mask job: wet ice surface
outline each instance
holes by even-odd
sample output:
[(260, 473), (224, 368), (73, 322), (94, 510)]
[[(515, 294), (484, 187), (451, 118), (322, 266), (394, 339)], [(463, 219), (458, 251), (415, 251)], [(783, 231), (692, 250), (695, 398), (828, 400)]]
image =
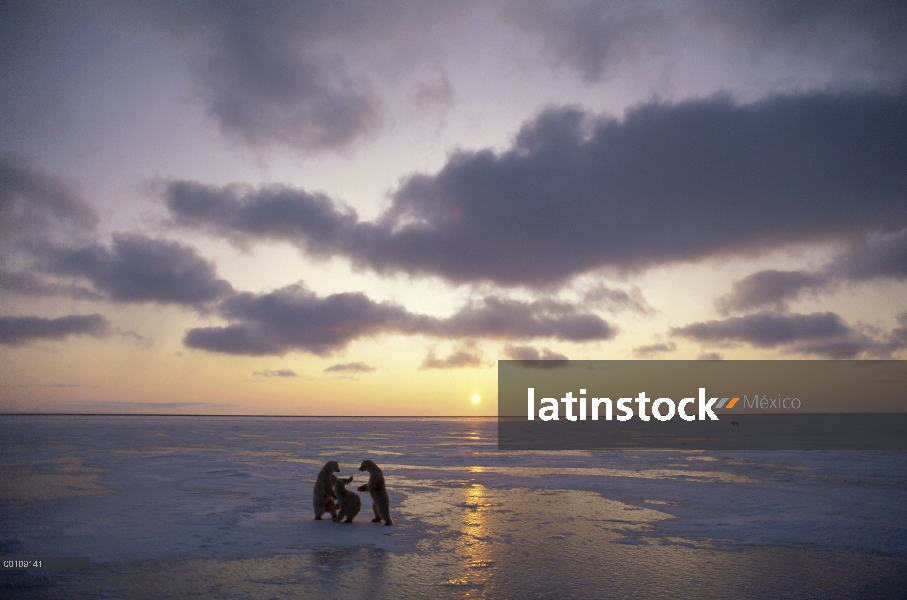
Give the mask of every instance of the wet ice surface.
[[(907, 590), (907, 452), (496, 452), (494, 420), (339, 419), (152, 417), (50, 417), (0, 416), (0, 555), (90, 556), (93, 568), (85, 572), (0, 573), (0, 589), (26, 597), (179, 597), (212, 595), (242, 598), (291, 597), (307, 592), (325, 597), (424, 597), (428, 596), (477, 597), (710, 597), (783, 595), (789, 597), (900, 596)], [(362, 511), (351, 526), (312, 520), (311, 493), (315, 476), (326, 460), (339, 460), (343, 475), (354, 475), (352, 488), (368, 478), (356, 468), (367, 457), (385, 469), (395, 526), (371, 523), (371, 499), (364, 492)]]

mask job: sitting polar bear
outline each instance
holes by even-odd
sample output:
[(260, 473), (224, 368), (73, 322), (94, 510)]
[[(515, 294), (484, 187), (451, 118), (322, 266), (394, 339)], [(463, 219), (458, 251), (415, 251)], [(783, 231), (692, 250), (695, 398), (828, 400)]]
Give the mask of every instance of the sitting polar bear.
[(373, 502), (373, 510), (376, 517), (371, 521), (376, 522), (384, 521), (386, 526), (394, 525), (389, 512), (389, 499), (382, 470), (372, 460), (366, 460), (361, 463), (359, 471), (369, 471), (369, 479), (367, 483), (357, 488), (359, 492), (369, 491)]
[(313, 497), (313, 506), (316, 520), (321, 520), (323, 514), (328, 511), (331, 515), (332, 519), (336, 517), (337, 511), (335, 500), (337, 497), (334, 490), (334, 481), (338, 478), (333, 474), (340, 471), (339, 464), (337, 461), (329, 461), (324, 466), (319, 473), (315, 483)]
[(332, 520), (336, 522), (352, 523), (353, 519), (359, 512), (361, 508), (361, 501), (359, 497), (356, 493), (346, 490), (345, 485), (352, 482), (353, 476), (346, 478), (334, 478), (334, 489), (337, 499), (338, 514)]

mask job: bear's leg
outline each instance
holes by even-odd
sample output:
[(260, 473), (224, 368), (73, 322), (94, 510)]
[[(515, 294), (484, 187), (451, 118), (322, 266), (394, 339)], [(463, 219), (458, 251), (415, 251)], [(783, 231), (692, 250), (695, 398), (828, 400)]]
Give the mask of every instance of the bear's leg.
[(382, 520), (380, 516), (379, 511), (377, 504), (373, 504), (373, 511), (375, 515), (375, 516), (372, 520), (372, 522), (381, 522)]

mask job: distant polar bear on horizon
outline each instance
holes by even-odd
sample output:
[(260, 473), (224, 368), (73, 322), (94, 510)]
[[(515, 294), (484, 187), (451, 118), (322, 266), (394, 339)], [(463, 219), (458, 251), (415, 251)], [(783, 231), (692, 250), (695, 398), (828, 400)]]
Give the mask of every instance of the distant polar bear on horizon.
[(335, 501), (337, 497), (334, 490), (334, 481), (338, 478), (333, 474), (340, 471), (339, 464), (337, 461), (329, 461), (324, 466), (319, 473), (316, 480), (313, 493), (313, 507), (316, 520), (321, 520), (323, 514), (328, 511), (331, 515), (332, 519), (336, 517), (337, 513), (337, 509)]
[(389, 510), (389, 499), (382, 470), (371, 460), (364, 460), (358, 470), (369, 472), (369, 479), (367, 484), (362, 485), (357, 488), (359, 492), (369, 491), (373, 502), (373, 509), (375, 517), (371, 522), (380, 522), (383, 520), (386, 526), (394, 525)]

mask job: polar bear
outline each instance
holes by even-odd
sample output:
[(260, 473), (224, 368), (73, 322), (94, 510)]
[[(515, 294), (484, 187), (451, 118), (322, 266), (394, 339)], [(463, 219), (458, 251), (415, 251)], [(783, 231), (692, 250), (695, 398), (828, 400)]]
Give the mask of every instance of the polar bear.
[(372, 522), (380, 522), (383, 520), (386, 526), (394, 525), (389, 510), (389, 499), (382, 470), (372, 460), (366, 460), (361, 463), (359, 471), (369, 471), (369, 479), (367, 483), (357, 488), (359, 492), (369, 491), (373, 502), (373, 509), (375, 516)]
[(334, 489), (337, 499), (338, 514), (332, 519), (336, 522), (352, 523), (354, 518), (359, 512), (361, 508), (361, 501), (359, 497), (356, 493), (346, 490), (345, 485), (352, 482), (353, 476), (346, 478), (334, 478)]
[(333, 484), (336, 479), (335, 473), (340, 471), (339, 464), (337, 461), (329, 461), (324, 466), (319, 473), (315, 483), (313, 495), (313, 506), (316, 520), (321, 520), (322, 516), (325, 512), (329, 512), (333, 518), (336, 517), (337, 511), (335, 500), (337, 497), (335, 493)]

